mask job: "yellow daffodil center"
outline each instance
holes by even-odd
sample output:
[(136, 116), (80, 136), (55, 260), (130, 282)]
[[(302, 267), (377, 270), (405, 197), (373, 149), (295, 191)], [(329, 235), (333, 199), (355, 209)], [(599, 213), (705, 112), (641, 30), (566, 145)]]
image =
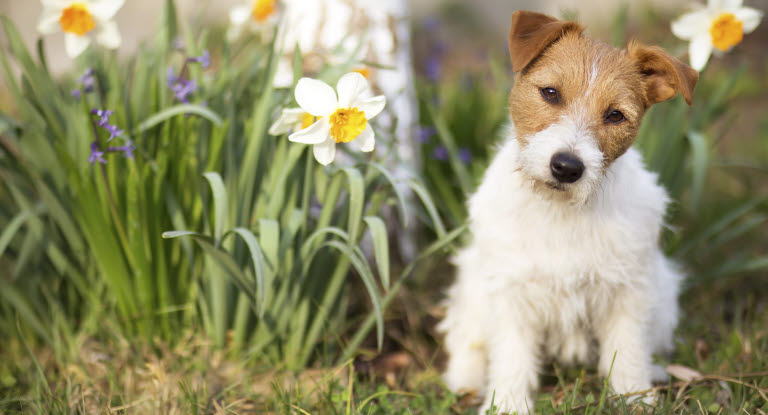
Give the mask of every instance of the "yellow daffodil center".
[(359, 73), (365, 77), (366, 79), (369, 78), (370, 74), (370, 69), (367, 67), (364, 66), (354, 70), (353, 72), (355, 72)]
[(255, 0), (253, 4), (251, 15), (255, 20), (260, 23), (264, 21), (275, 12), (275, 0)]
[(732, 47), (741, 42), (743, 38), (743, 24), (740, 20), (736, 19), (735, 15), (731, 13), (722, 13), (714, 20), (709, 30), (712, 40), (713, 46), (722, 51), (727, 51)]
[(312, 125), (317, 120), (314, 116), (310, 114), (305, 112), (302, 116), (301, 119), (302, 124), (301, 125), (301, 129), (304, 129)]
[(367, 121), (363, 112), (355, 108), (338, 108), (330, 117), (331, 135), (336, 143), (347, 143), (352, 141), (360, 135), (366, 127)]
[(83, 3), (72, 3), (69, 7), (63, 9), (60, 17), (59, 22), (64, 32), (71, 33), (82, 36), (94, 29), (95, 25), (94, 19)]

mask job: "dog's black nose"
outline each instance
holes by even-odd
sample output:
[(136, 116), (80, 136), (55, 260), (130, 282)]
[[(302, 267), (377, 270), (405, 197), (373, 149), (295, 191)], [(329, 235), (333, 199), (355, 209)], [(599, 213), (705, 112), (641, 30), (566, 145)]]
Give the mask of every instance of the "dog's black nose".
[(557, 153), (552, 157), (550, 165), (551, 171), (555, 179), (562, 183), (572, 183), (577, 181), (582, 175), (585, 168), (583, 162), (573, 154), (561, 152), (562, 153)]

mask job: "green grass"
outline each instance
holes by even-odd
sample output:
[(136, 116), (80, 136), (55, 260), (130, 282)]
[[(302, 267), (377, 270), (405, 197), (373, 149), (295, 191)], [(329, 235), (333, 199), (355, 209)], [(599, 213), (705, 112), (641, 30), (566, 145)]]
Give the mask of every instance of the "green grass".
[[(0, 411), (7, 413), (63, 414), (78, 413), (115, 413), (138, 414), (156, 413), (323, 414), (475, 414), (473, 396), (456, 396), (444, 388), (434, 361), (435, 344), (411, 345), (411, 353), (403, 364), (401, 353), (384, 354), (372, 360), (361, 357), (339, 366), (307, 370), (294, 374), (267, 370), (230, 358), (190, 330), (173, 348), (163, 343), (146, 344), (117, 336), (100, 339), (80, 339), (79, 354), (69, 362), (58, 362), (46, 351), (37, 354), (42, 374), (22, 345), (15, 341), (6, 351), (17, 358), (0, 362)], [(702, 377), (686, 382), (672, 377), (669, 383), (656, 385), (660, 400), (658, 406), (635, 408), (624, 399), (604, 393), (604, 382), (590, 369), (547, 366), (542, 377), (543, 386), (536, 403), (536, 414), (629, 414), (641, 409), (641, 413), (752, 414), (768, 413), (768, 305), (764, 292), (743, 288), (735, 291), (707, 292), (691, 291), (686, 296), (685, 312), (678, 335), (676, 352), (668, 362), (688, 367), (701, 373)], [(405, 333), (408, 343), (423, 336), (422, 327), (416, 327), (420, 333)]]

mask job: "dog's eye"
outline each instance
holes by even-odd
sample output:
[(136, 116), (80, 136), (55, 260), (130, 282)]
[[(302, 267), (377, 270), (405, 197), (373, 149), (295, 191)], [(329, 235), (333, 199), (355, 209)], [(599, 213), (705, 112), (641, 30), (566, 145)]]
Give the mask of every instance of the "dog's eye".
[(560, 97), (559, 92), (555, 89), (551, 87), (546, 87), (544, 88), (540, 88), (540, 92), (543, 98), (548, 102), (553, 103), (557, 103), (560, 101)]
[(625, 117), (623, 113), (617, 110), (613, 110), (606, 115), (606, 120), (610, 123), (617, 124), (625, 120)]

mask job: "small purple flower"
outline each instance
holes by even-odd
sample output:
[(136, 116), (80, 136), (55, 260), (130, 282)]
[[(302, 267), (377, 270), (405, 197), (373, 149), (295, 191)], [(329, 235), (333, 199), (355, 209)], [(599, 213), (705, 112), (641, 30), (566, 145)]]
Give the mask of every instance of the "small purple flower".
[(183, 103), (190, 103), (189, 95), (198, 89), (194, 81), (186, 79), (175, 74), (173, 67), (169, 67), (167, 71), (167, 86), (174, 94), (175, 99)]
[(96, 141), (92, 142), (90, 146), (91, 150), (91, 154), (88, 160), (91, 164), (98, 162), (105, 164), (108, 162), (103, 158), (104, 152), (100, 151), (99, 150)]
[(461, 148), (459, 151), (458, 156), (459, 158), (462, 162), (463, 163), (467, 165), (472, 161), (472, 155), (471, 151), (467, 148)]
[(203, 55), (194, 57), (190, 57), (186, 60), (189, 62), (195, 62), (200, 63), (201, 67), (204, 69), (208, 68), (210, 65), (210, 54), (208, 50), (207, 49), (203, 51)]
[(175, 84), (170, 88), (174, 93), (175, 98), (179, 101), (183, 103), (189, 103), (190, 101), (188, 96), (192, 93), (197, 89), (195, 82), (191, 80), (187, 80), (183, 78), (179, 78)]
[(82, 93), (88, 93), (93, 91), (95, 86), (94, 71), (92, 68), (88, 68), (78, 79), (78, 84), (80, 84), (80, 88), (75, 89), (71, 91), (71, 95), (76, 98), (79, 99)]
[(432, 153), (432, 157), (437, 160), (444, 161), (448, 160), (449, 155), (447, 150), (445, 146), (440, 145), (434, 149)]
[(108, 124), (102, 127), (110, 133), (109, 139), (108, 137), (107, 141), (110, 141), (116, 137), (121, 135), (124, 131), (125, 130), (119, 130), (117, 126)]
[(104, 127), (109, 124), (109, 119), (114, 112), (114, 111), (110, 110), (92, 109), (90, 113), (99, 117), (98, 125), (102, 127)]
[(424, 144), (428, 143), (431, 137), (436, 134), (436, 129), (430, 125), (425, 127), (419, 127), (417, 137), (418, 143)]

